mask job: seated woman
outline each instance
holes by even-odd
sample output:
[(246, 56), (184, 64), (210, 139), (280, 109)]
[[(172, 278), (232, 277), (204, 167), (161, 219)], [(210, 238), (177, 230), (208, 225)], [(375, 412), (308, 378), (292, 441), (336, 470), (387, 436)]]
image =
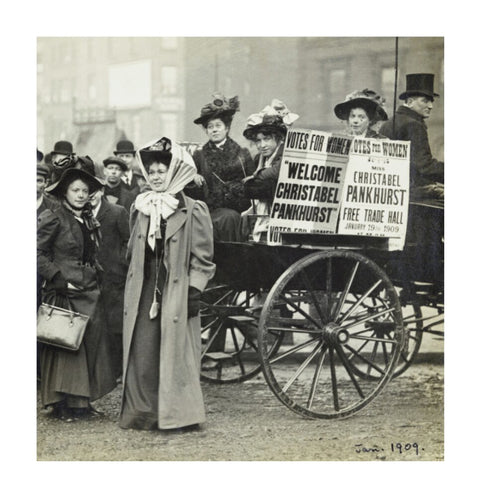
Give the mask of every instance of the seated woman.
[(240, 213), (249, 207), (250, 203), (244, 196), (242, 179), (254, 172), (254, 165), (249, 152), (246, 148), (242, 148), (233, 140), (229, 136), (230, 129), (234, 113), (239, 110), (239, 102), (237, 97), (226, 99), (223, 95), (214, 94), (213, 102), (206, 105), (201, 109), (201, 115), (193, 122), (203, 126), (209, 141), (194, 152), (193, 157), (199, 174), (193, 179), (198, 188), (204, 187), (204, 193), (187, 188), (186, 193), (200, 199), (204, 199), (209, 207), (214, 229), (214, 240), (233, 241), (240, 241), (244, 239), (241, 230), (241, 218)]
[(377, 123), (389, 119), (384, 107), (385, 99), (372, 90), (365, 89), (360, 91), (355, 91), (346, 96), (345, 100), (335, 106), (334, 111), (336, 116), (346, 123), (346, 134), (354, 136), (361, 136), (369, 138), (385, 139), (386, 137), (378, 133), (374, 128)]
[(300, 117), (289, 111), (284, 103), (274, 98), (270, 106), (266, 106), (261, 112), (249, 116), (243, 135), (257, 146), (258, 153), (254, 159), (256, 168), (255, 173), (244, 180), (244, 188), (245, 196), (253, 200), (253, 206), (242, 214), (246, 220), (251, 215), (258, 216), (252, 231), (252, 237), (254, 241), (266, 240), (268, 225), (268, 218), (273, 200), (280, 169), (284, 140), (286, 136), (288, 127)]
[(205, 411), (200, 382), (200, 366), (201, 340), (199, 311), (200, 295), (215, 271), (213, 256), (213, 229), (207, 206), (201, 201), (195, 201), (183, 194), (182, 190), (194, 177), (196, 170), (192, 157), (177, 144), (165, 137), (146, 145), (137, 152), (138, 163), (151, 190), (138, 195), (132, 208), (131, 219), (131, 233), (127, 251), (130, 261), (125, 291), (123, 331), (124, 360), (123, 365), (123, 391), (119, 427), (138, 429), (169, 429), (196, 425), (205, 421)]

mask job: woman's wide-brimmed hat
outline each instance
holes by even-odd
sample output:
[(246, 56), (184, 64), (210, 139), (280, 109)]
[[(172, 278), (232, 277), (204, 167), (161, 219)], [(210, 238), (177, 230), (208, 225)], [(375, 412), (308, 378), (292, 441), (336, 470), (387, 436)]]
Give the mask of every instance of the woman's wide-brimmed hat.
[(239, 109), (239, 102), (238, 95), (228, 99), (220, 93), (215, 93), (212, 95), (213, 101), (203, 106), (200, 113), (200, 116), (193, 121), (196, 124), (206, 125), (209, 120), (221, 117), (232, 117)]
[(104, 186), (104, 182), (80, 168), (69, 168), (64, 171), (59, 181), (46, 188), (47, 192), (57, 197), (63, 196), (69, 184), (78, 179), (82, 180), (88, 185), (90, 194), (100, 189)]
[(410, 96), (421, 95), (430, 97), (433, 101), (434, 97), (439, 97), (439, 94), (434, 92), (434, 74), (423, 73), (407, 74), (406, 77), (406, 91), (400, 94), (399, 97), (400, 100), (406, 100)]
[(370, 121), (375, 121), (387, 120), (388, 116), (383, 107), (386, 100), (373, 90), (365, 89), (363, 90), (357, 90), (347, 95), (344, 101), (336, 105), (334, 109), (335, 115), (342, 120), (347, 120), (351, 109), (360, 107), (365, 110), (369, 117)]
[(136, 151), (132, 142), (128, 140), (122, 140), (118, 142), (116, 146), (116, 150), (113, 151), (114, 155), (123, 154), (131, 154), (135, 155)]
[(51, 153), (52, 155), (55, 154), (69, 155), (73, 154), (73, 148), (72, 144), (68, 141), (59, 141), (55, 143), (53, 151)]
[(111, 164), (115, 164), (119, 166), (124, 172), (128, 170), (128, 167), (126, 162), (122, 159), (116, 156), (111, 156), (103, 160), (104, 167), (106, 167)]
[(244, 137), (253, 141), (257, 134), (261, 132), (265, 134), (269, 134), (273, 132), (278, 132), (285, 136), (289, 126), (299, 118), (299, 115), (291, 112), (284, 103), (277, 99), (273, 99), (270, 105), (267, 106), (258, 113), (250, 115), (247, 120), (247, 127), (243, 133)]
[(147, 147), (139, 149), (139, 154), (143, 165), (149, 165), (153, 162), (158, 161), (167, 165), (169, 165), (172, 159), (172, 152), (171, 154), (172, 144), (169, 138), (164, 137), (152, 144)]

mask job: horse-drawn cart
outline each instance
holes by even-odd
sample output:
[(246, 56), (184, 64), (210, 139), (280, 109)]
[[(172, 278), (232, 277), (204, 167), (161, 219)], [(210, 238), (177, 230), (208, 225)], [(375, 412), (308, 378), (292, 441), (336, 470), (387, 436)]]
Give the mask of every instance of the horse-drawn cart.
[[(213, 283), (204, 293), (202, 315), (202, 340), (203, 344), (201, 378), (205, 381), (223, 383), (245, 381), (262, 371), (266, 381), (272, 391), (283, 404), (300, 415), (319, 418), (336, 418), (348, 416), (363, 408), (379, 394), (391, 379), (405, 371), (416, 358), (424, 331), (431, 331), (443, 321), (443, 292), (438, 288), (443, 272), (443, 253), (435, 254), (437, 272), (431, 270), (431, 264), (418, 254), (429, 254), (430, 242), (407, 235), (400, 250), (389, 250), (389, 237), (307, 232), (290, 230), (282, 232), (281, 243), (272, 244), (249, 242), (243, 243), (219, 242), (215, 243), (215, 261), (218, 269)], [(425, 204), (407, 204), (403, 214), (419, 217), (425, 225)], [(427, 307), (434, 310), (436, 316), (427, 318), (422, 311)]]

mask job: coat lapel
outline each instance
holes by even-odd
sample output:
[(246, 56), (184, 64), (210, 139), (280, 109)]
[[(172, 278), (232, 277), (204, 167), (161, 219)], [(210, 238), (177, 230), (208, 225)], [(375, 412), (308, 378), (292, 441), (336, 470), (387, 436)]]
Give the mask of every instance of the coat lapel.
[(67, 219), (71, 229), (72, 234), (78, 245), (81, 249), (82, 253), (83, 251), (83, 235), (81, 229), (78, 224), (78, 223), (72, 213), (71, 213), (66, 209), (64, 207), (65, 215), (66, 219)]
[(109, 209), (108, 201), (106, 199), (102, 198), (100, 207), (96, 217), (99, 222), (103, 219), (106, 213)]
[(185, 223), (187, 215), (187, 210), (185, 206), (176, 210), (174, 214), (173, 213), (167, 222), (165, 237), (167, 240), (173, 236)]
[(165, 238), (167, 240), (175, 234), (185, 223), (187, 216), (187, 211), (185, 199), (182, 193), (177, 197), (179, 200), (179, 206), (177, 210), (169, 217), (167, 222)]

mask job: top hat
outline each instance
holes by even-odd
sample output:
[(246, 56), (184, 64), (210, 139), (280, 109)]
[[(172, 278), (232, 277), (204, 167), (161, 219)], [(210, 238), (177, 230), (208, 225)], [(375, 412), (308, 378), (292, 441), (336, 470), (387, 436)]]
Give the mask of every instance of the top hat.
[(44, 154), (40, 151), (39, 151), (37, 147), (37, 163), (41, 162), (43, 160), (44, 156)]
[(104, 186), (104, 183), (84, 170), (79, 168), (69, 168), (63, 172), (59, 181), (46, 188), (45, 191), (57, 197), (63, 196), (69, 184), (78, 179), (82, 180), (88, 185), (90, 195)]
[(413, 74), (406, 74), (406, 91), (399, 95), (399, 99), (404, 100), (411, 96), (422, 95), (430, 97), (433, 101), (434, 97), (439, 97), (439, 95), (433, 91), (434, 85), (434, 74), (420, 73)]
[(118, 142), (116, 146), (116, 150), (113, 151), (114, 155), (121, 154), (133, 154), (137, 153), (132, 142), (128, 140), (123, 140)]
[(59, 154), (68, 155), (73, 154), (73, 147), (71, 143), (67, 141), (59, 141), (55, 143), (54, 148), (51, 154)]
[(128, 170), (128, 167), (126, 162), (122, 159), (118, 157), (114, 156), (111, 156), (103, 160), (104, 167), (108, 166), (110, 164), (115, 164), (119, 165), (124, 172)]
[(196, 124), (203, 124), (205, 127), (209, 120), (221, 117), (232, 117), (239, 109), (239, 102), (238, 95), (228, 99), (219, 93), (214, 93), (212, 102), (205, 105), (201, 108), (200, 116), (193, 121)]
[(388, 116), (383, 107), (385, 99), (372, 90), (365, 89), (363, 90), (357, 90), (347, 95), (344, 101), (336, 105), (334, 109), (335, 115), (342, 120), (348, 120), (351, 108), (361, 108), (365, 110), (370, 120), (374, 122), (381, 120), (387, 120)]

